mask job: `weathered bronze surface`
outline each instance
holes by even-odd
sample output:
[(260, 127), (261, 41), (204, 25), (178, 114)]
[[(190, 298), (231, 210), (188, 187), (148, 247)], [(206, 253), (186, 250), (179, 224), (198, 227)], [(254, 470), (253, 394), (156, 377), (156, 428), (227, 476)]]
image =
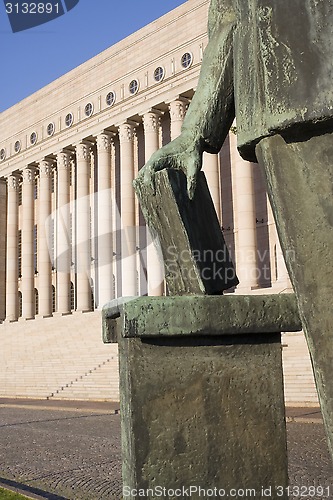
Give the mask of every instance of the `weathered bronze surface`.
[(280, 136), (264, 139), (257, 147), (258, 158), (267, 177), (268, 190), (276, 218), (281, 244), (285, 251), (286, 262), (298, 302), (300, 315), (310, 351), (323, 417), (327, 431), (331, 453), (333, 452), (333, 279), (332, 267), (333, 247), (333, 134), (326, 134), (301, 142), (286, 143)]
[[(123, 465), (123, 483), (125, 492), (152, 489), (157, 493), (150, 494), (151, 498), (158, 498), (156, 487), (167, 488), (163, 498), (175, 499), (172, 490), (200, 486), (203, 491), (193, 490), (190, 499), (209, 498), (212, 494), (202, 492), (217, 488), (214, 498), (224, 498), (231, 493), (236, 498), (252, 497), (258, 499), (287, 499), (287, 459), (280, 335), (277, 330), (286, 326), (293, 330), (301, 328), (293, 295), (245, 297), (240, 296), (142, 297), (126, 302), (112, 301), (103, 311), (106, 332), (113, 332), (119, 344)], [(236, 334), (235, 326), (242, 325)], [(187, 498), (185, 493), (177, 497)], [(137, 498), (130, 494), (126, 498)]]
[(140, 179), (135, 183), (135, 189), (139, 197), (141, 208), (154, 239), (159, 241), (163, 257), (165, 269), (165, 277), (168, 289), (169, 295), (200, 294), (218, 294), (238, 284), (238, 280), (228, 252), (204, 175), (200, 173), (195, 193), (191, 201), (188, 196), (186, 190), (186, 178), (183, 172), (170, 169), (156, 173), (154, 181), (154, 190)]
[(161, 336), (166, 337), (191, 336), (239, 335), (259, 333), (273, 333), (279, 331), (300, 331), (302, 327), (294, 294), (272, 295), (254, 295), (240, 296), (236, 295), (214, 296), (203, 296), (195, 295), (178, 297), (174, 296), (116, 299), (105, 305), (103, 309), (103, 339), (104, 343), (117, 342), (118, 338), (118, 332), (115, 320), (120, 317), (123, 338), (131, 338), (135, 337), (148, 338)]
[(202, 165), (202, 152), (219, 152), (235, 115), (237, 120), (238, 146), (243, 158), (256, 162), (258, 157), (267, 178), (270, 198), (291, 280), (296, 293), (302, 321), (314, 367), (314, 372), (332, 456), (333, 452), (333, 385), (332, 378), (333, 356), (332, 300), (333, 292), (332, 252), (333, 210), (332, 166), (333, 158), (330, 143), (333, 131), (333, 0), (278, 0), (211, 0), (209, 16), (209, 42), (204, 55), (198, 86), (184, 121), (181, 135), (152, 156), (139, 175), (148, 184), (152, 183), (156, 171), (170, 167), (182, 170), (186, 174), (188, 196), (192, 198), (195, 192), (197, 175)]

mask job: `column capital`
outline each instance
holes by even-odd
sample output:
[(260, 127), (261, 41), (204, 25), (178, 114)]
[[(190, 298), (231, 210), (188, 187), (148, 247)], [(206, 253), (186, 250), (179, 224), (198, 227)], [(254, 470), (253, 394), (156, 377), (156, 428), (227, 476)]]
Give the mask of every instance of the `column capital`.
[(50, 160), (44, 159), (39, 162), (39, 172), (41, 177), (50, 177), (52, 169), (52, 163), (54, 163)]
[(11, 174), (6, 178), (7, 182), (7, 185), (9, 190), (13, 191), (17, 191), (19, 186), (19, 177), (21, 177), (17, 174)]
[(169, 109), (171, 121), (182, 121), (184, 118), (186, 113), (186, 109), (189, 102), (187, 99), (181, 98), (179, 98), (174, 100), (169, 103)]
[(155, 133), (159, 130), (160, 126), (161, 117), (161, 113), (152, 110), (150, 111), (149, 111), (143, 115), (143, 123), (145, 132), (155, 132)]
[(134, 131), (135, 133), (134, 123), (126, 122), (119, 125), (119, 138), (120, 142), (132, 142), (134, 138)]
[(91, 144), (87, 142), (81, 142), (75, 145), (77, 158), (79, 160), (89, 160), (90, 158), (90, 148)]
[(62, 150), (56, 154), (57, 162), (57, 168), (60, 169), (69, 169), (71, 165), (71, 158), (73, 153), (72, 151)]
[(109, 152), (111, 149), (113, 142), (113, 135), (112, 133), (104, 132), (104, 131), (99, 134), (96, 137), (97, 148), (98, 152), (102, 152), (103, 151)]
[(174, 97), (173, 99), (169, 99), (165, 101), (167, 105), (168, 104), (169, 105), (173, 103), (177, 103), (180, 102), (186, 104), (184, 105), (188, 105), (191, 101), (192, 100), (188, 98), (180, 95), (179, 94), (175, 96)]
[(36, 167), (30, 166), (28, 166), (23, 169), (22, 174), (23, 179), (23, 183), (27, 184), (31, 184), (34, 182), (36, 170)]

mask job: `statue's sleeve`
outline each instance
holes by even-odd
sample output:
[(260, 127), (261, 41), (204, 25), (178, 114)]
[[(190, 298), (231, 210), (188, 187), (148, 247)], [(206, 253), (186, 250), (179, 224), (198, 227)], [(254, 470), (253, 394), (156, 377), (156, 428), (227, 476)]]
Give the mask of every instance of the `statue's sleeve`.
[(225, 138), (235, 117), (233, 81), (233, 34), (236, 24), (236, 19), (231, 0), (211, 0), (208, 21), (208, 29), (209, 41), (204, 53), (197, 89), (183, 123), (183, 130), (190, 130), (201, 142), (205, 151), (216, 154), (221, 148)]

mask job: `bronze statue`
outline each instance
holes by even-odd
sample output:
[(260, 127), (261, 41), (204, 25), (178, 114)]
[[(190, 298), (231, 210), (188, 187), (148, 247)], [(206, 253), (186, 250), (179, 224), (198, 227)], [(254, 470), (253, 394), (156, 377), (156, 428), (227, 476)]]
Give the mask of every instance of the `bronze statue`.
[(236, 116), (238, 149), (244, 159), (259, 163), (266, 177), (267, 187), (288, 269), (298, 302), (301, 319), (309, 348), (330, 449), (333, 455), (333, 164), (333, 0), (211, 0), (208, 25), (209, 42), (205, 51), (197, 90), (185, 118), (181, 135), (154, 154), (139, 174), (140, 179), (150, 183), (154, 181), (154, 172), (169, 166), (183, 170), (187, 177), (188, 194), (191, 199), (195, 190), (197, 175), (202, 165), (202, 152), (218, 153)]

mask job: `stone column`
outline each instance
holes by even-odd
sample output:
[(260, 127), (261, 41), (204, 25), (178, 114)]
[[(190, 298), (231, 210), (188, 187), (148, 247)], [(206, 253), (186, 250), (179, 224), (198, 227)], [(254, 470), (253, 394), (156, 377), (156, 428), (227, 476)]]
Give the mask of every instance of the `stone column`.
[(221, 210), (220, 195), (221, 191), (220, 187), (219, 164), (219, 158), (217, 154), (213, 154), (203, 153), (203, 170), (205, 174), (209, 188), (214, 204), (215, 209), (219, 220), (221, 220)]
[(32, 319), (35, 315), (34, 275), (34, 194), (35, 168), (28, 166), (23, 171), (22, 198), (22, 281), (21, 285), (22, 295), (22, 317), (25, 319)]
[(51, 165), (49, 161), (44, 160), (39, 163), (40, 181), (39, 189), (38, 218), (38, 281), (39, 303), (39, 315), (47, 317), (52, 315), (52, 293), (51, 264), (49, 248), (50, 240), (50, 224), (51, 204)]
[(268, 235), (270, 259), (271, 283), (273, 287), (276, 283), (278, 270), (277, 270), (276, 247), (277, 239), (277, 235), (274, 218), (269, 200), (267, 194), (266, 195), (267, 217)]
[(137, 288), (136, 243), (136, 233), (135, 204), (134, 191), (132, 183), (134, 178), (134, 128), (132, 124), (124, 123), (119, 126), (120, 153), (121, 183), (121, 224), (122, 228), (121, 235), (121, 242), (122, 296), (130, 296), (137, 295)]
[(234, 204), (236, 228), (236, 270), (240, 283), (236, 290), (241, 293), (248, 293), (252, 288), (256, 287), (258, 282), (256, 256), (256, 219), (254, 190), (252, 174), (253, 164), (245, 161), (241, 158), (237, 150), (237, 139), (235, 134), (230, 133), (230, 156), (232, 167), (232, 177), (234, 197)]
[(70, 272), (71, 264), (70, 209), (70, 153), (62, 150), (57, 156), (58, 190), (58, 207), (56, 219), (57, 241), (56, 263), (57, 275), (57, 312), (67, 315), (70, 311)]
[[(274, 269), (275, 273), (273, 281), (273, 285), (276, 289), (276, 292), (280, 292), (286, 290), (292, 289), (292, 287), (289, 276), (286, 266), (285, 261), (278, 236), (273, 213), (269, 199), (267, 194), (267, 204), (268, 222), (270, 225), (269, 233), (270, 245), (271, 249), (273, 245), (273, 255), (275, 263)], [(272, 237), (272, 243), (270, 242)]]
[(7, 230), (6, 232), (7, 224), (7, 186), (6, 179), (2, 178), (0, 181), (0, 322), (4, 320), (6, 315), (6, 238)]
[(170, 135), (172, 140), (179, 136), (181, 132), (181, 129), (186, 112), (186, 107), (188, 103), (186, 100), (178, 99), (170, 102), (169, 106), (170, 118)]
[(100, 308), (113, 298), (113, 245), (112, 222), (112, 206), (111, 183), (111, 166), (112, 139), (109, 134), (103, 132), (97, 136), (98, 176), (98, 274), (98, 303)]
[(91, 296), (90, 275), (91, 263), (90, 218), (89, 184), (90, 178), (90, 152), (89, 145), (82, 142), (76, 146), (77, 164), (77, 174), (76, 178), (77, 184), (76, 217), (77, 224), (76, 225), (76, 247), (77, 293), (77, 310), (82, 312), (91, 310)]
[(277, 271), (277, 282), (276, 282), (282, 290), (287, 289), (292, 289), (292, 286), (290, 281), (288, 272), (286, 266), (285, 261), (281, 247), (280, 242), (278, 237), (277, 236), (276, 243), (276, 249)]
[(8, 188), (7, 193), (7, 237), (6, 264), (6, 319), (9, 321), (16, 321), (18, 318), (18, 189), (19, 181), (18, 177), (14, 175), (9, 175), (7, 183)]
[[(148, 290), (148, 295), (157, 296), (163, 295), (164, 289), (164, 281), (163, 264), (158, 255), (159, 251), (153, 244), (149, 235), (148, 234), (147, 257)], [(143, 116), (145, 144), (145, 162), (147, 162), (151, 156), (159, 147), (159, 137), (160, 117), (158, 113), (151, 111)]]
[(276, 290), (276, 292), (281, 291), (287, 288), (291, 288), (291, 285), (285, 263), (277, 232), (274, 218), (270, 202), (269, 201), (268, 195), (266, 196), (267, 206), (268, 221), (269, 241), (269, 245), (271, 257), (271, 277), (272, 285)]

